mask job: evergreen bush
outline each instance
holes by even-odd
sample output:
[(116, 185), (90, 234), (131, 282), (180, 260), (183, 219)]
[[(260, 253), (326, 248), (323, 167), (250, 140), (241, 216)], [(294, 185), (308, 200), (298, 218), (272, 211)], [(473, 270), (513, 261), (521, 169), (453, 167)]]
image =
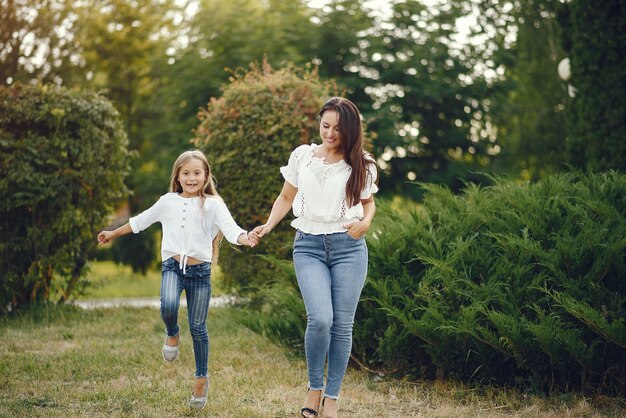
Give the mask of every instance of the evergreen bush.
[(74, 91), (54, 86), (28, 86), (16, 85), (12, 87), (0, 87), (0, 163), (2, 175), (0, 179), (0, 263), (0, 314), (30, 303), (45, 302), (60, 294), (60, 301), (66, 300), (79, 285), (87, 267), (88, 256), (96, 244), (95, 236), (105, 223), (115, 205), (127, 192), (122, 179), (129, 173), (129, 155), (126, 148), (127, 140), (119, 115), (108, 100), (94, 93)]
[[(467, 185), (459, 196), (442, 186), (422, 184), (426, 192), (423, 206), (400, 208), (379, 199), (377, 215), (367, 238), (370, 259), (368, 278), (355, 320), (353, 354), (371, 368), (403, 374), (409, 378), (452, 378), (470, 382), (511, 385), (542, 392), (554, 389), (581, 389), (621, 395), (626, 393), (626, 187), (626, 176), (615, 172), (598, 174), (571, 173), (554, 175), (536, 184), (521, 183), (496, 178), (490, 187)], [(295, 279), (283, 273), (274, 286), (281, 292), (265, 291), (268, 301), (263, 308), (275, 312), (268, 317), (283, 318), (282, 328), (290, 333), (281, 336), (280, 329), (253, 314), (241, 320), (259, 332), (284, 342), (294, 341), (295, 330), (304, 328), (304, 310), (290, 302), (299, 296)], [(295, 322), (288, 326), (283, 321)]]
[[(249, 71), (239, 71), (234, 73), (219, 99), (212, 99), (207, 108), (200, 111), (199, 117), (201, 122), (196, 130), (195, 144), (205, 152), (217, 181), (218, 191), (224, 199), (236, 221), (245, 229), (250, 229), (265, 222), (284, 182), (278, 168), (286, 164), (291, 152), (299, 145), (313, 142), (318, 137), (316, 116), (323, 103), (330, 97), (332, 85), (319, 81), (316, 72), (290, 67), (274, 71), (266, 61), (262, 65), (253, 64)], [(271, 234), (263, 238), (263, 244), (244, 254), (223, 245), (219, 263), (228, 285), (233, 289), (244, 290), (251, 284), (264, 282), (272, 278), (273, 272), (268, 261), (261, 257), (250, 257), (250, 254), (273, 254), (285, 259), (290, 257), (290, 242), (293, 238), (293, 231), (288, 216)]]

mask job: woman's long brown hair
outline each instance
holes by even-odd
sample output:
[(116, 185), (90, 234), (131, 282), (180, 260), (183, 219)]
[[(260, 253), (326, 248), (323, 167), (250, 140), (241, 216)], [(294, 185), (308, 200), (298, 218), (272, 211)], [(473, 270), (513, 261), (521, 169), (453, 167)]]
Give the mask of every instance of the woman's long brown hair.
[(333, 97), (325, 103), (318, 114), (320, 119), (326, 111), (336, 111), (340, 119), (338, 125), (343, 156), (344, 161), (351, 167), (351, 171), (350, 176), (346, 185), (346, 194), (348, 206), (351, 207), (357, 205), (361, 201), (360, 196), (366, 184), (368, 173), (367, 164), (375, 164), (373, 160), (368, 160), (362, 147), (363, 137), (362, 125), (359, 111), (355, 104), (346, 98), (338, 97)]

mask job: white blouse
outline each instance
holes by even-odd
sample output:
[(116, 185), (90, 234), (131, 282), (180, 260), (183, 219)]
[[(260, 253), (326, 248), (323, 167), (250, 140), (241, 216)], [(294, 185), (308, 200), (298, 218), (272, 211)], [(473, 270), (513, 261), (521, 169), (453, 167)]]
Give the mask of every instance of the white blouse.
[[(301, 145), (292, 152), (287, 165), (279, 168), (286, 181), (298, 189), (292, 207), (296, 219), (290, 224), (295, 228), (307, 233), (316, 235), (343, 232), (347, 230), (343, 225), (363, 219), (363, 205), (359, 202), (356, 206), (348, 207), (345, 189), (352, 169), (343, 159), (337, 163), (331, 164), (326, 163), (323, 158), (315, 157), (312, 153), (318, 145)], [(375, 183), (377, 176), (376, 165), (367, 163), (367, 175), (365, 185), (360, 197), (366, 199), (379, 190)], [(368, 159), (374, 160), (367, 154)]]
[(200, 197), (185, 198), (174, 192), (164, 195), (151, 207), (138, 215), (129, 219), (129, 223), (133, 232), (138, 233), (156, 222), (160, 222), (162, 226), (161, 256), (164, 261), (176, 255), (180, 257), (180, 268), (185, 270), (189, 256), (204, 262), (212, 262), (213, 240), (220, 229), (227, 240), (233, 244), (240, 245), (237, 241), (239, 236), (247, 232), (237, 225), (224, 202), (218, 197), (207, 197), (204, 201), (204, 208), (200, 208)]

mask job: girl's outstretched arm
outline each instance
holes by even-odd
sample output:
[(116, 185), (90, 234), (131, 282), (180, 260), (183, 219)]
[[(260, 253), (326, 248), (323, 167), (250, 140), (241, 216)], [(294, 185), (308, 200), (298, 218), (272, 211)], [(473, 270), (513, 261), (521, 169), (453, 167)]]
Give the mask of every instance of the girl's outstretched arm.
[(287, 214), (290, 210), (298, 190), (298, 189), (288, 182), (286, 180), (279, 195), (274, 202), (270, 215), (266, 223), (255, 228), (252, 232), (260, 238), (270, 232)]
[(130, 233), (132, 232), (129, 222), (123, 225), (112, 231), (103, 231), (98, 234), (97, 238), (100, 245), (107, 244), (116, 238)]

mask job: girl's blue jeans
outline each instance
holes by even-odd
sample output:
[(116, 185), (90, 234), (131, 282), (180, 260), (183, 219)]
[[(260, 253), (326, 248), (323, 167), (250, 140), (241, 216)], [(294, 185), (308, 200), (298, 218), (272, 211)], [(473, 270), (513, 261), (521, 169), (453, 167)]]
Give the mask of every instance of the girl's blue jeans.
[(196, 369), (195, 377), (206, 377), (208, 373), (209, 340), (206, 323), (211, 293), (211, 263), (206, 262), (195, 265), (187, 265), (185, 275), (179, 267), (179, 262), (173, 258), (169, 258), (162, 263), (162, 277), (160, 293), (161, 297), (161, 317), (166, 327), (167, 336), (176, 336), (181, 331), (178, 322), (178, 315), (181, 292), (185, 290), (188, 312), (188, 319), (193, 345)]
[(367, 273), (368, 254), (364, 238), (355, 240), (345, 233), (318, 235), (307, 234), (297, 229), (294, 243), (293, 258), (297, 279), (307, 312), (307, 326), (304, 339), (309, 379), (309, 389), (314, 390), (324, 390), (324, 371), (326, 360), (328, 360), (327, 382), (324, 396), (338, 400), (341, 383), (346, 371), (352, 346), (352, 332), (355, 313)]

